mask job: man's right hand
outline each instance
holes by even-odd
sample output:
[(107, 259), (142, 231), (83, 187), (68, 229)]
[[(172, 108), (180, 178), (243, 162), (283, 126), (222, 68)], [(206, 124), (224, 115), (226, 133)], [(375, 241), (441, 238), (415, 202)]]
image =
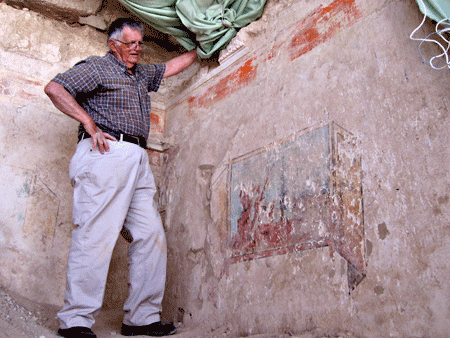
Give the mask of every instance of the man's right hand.
[(116, 138), (104, 132), (97, 127), (91, 116), (83, 109), (69, 92), (61, 85), (51, 80), (46, 86), (44, 90), (55, 106), (59, 110), (83, 124), (86, 131), (91, 136), (93, 149), (99, 149), (100, 153), (109, 152), (109, 146), (107, 140), (111, 140), (116, 141)]
[(101, 154), (105, 153), (106, 152), (104, 151), (109, 152), (110, 149), (107, 140), (117, 141), (117, 139), (109, 134), (103, 131), (95, 125), (96, 124), (92, 121), (89, 125), (84, 125), (86, 131), (91, 135), (92, 143), (92, 147), (94, 150), (98, 148)]

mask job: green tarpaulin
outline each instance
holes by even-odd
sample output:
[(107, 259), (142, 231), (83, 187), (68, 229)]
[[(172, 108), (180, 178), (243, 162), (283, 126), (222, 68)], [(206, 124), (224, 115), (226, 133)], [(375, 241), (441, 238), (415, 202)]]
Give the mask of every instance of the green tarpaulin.
[(444, 19), (450, 18), (450, 0), (416, 0), (422, 13), (425, 14), (434, 21), (438, 22)]
[(172, 35), (183, 46), (188, 50), (197, 49), (197, 53), (200, 58), (209, 58), (217, 51), (224, 48), (237, 33), (239, 29), (247, 25), (261, 16), (266, 0), (225, 0), (221, 2), (214, 0), (119, 0), (123, 5), (144, 21), (160, 31)]
[[(447, 35), (450, 30), (450, 0), (416, 0), (422, 13), (425, 15), (420, 25), (410, 34), (410, 39), (420, 41), (419, 52), (424, 62), (428, 64), (435, 69), (441, 69), (450, 68), (450, 60), (448, 51), (450, 50), (450, 42), (447, 37)], [(425, 22), (426, 16), (436, 22), (435, 31), (430, 33), (425, 37), (418, 36), (418, 32)], [(429, 45), (431, 44), (439, 49), (424, 48), (425, 45)]]

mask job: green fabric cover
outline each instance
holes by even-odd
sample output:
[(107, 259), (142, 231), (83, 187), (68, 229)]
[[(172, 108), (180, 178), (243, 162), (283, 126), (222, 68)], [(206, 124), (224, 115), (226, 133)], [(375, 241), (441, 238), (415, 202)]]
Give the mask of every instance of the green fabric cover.
[(197, 49), (197, 53), (200, 58), (209, 58), (217, 51), (226, 47), (230, 41), (237, 33), (239, 29), (247, 25), (261, 16), (265, 5), (265, 0), (224, 0), (220, 2), (215, 0), (119, 0), (123, 5), (144, 21), (160, 31), (172, 35), (184, 47), (188, 50)]
[(444, 19), (450, 18), (450, 0), (416, 0), (422, 13), (427, 15), (431, 19), (438, 22)]

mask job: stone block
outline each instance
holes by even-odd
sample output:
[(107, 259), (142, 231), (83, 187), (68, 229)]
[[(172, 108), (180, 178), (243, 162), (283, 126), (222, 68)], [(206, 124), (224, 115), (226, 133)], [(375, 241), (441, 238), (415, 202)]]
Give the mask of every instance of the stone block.
[(63, 18), (77, 20), (79, 16), (88, 16), (96, 14), (100, 9), (102, 4), (102, 0), (5, 0), (5, 3), (16, 8), (28, 8), (34, 11), (39, 12), (48, 16), (56, 18)]

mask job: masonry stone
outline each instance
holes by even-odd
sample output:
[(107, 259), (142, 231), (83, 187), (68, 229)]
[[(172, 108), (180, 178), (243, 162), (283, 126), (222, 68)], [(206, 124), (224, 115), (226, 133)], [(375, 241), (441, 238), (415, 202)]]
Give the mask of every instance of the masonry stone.
[(102, 5), (102, 0), (4, 0), (9, 5), (18, 8), (28, 8), (34, 11), (45, 14), (52, 17), (65, 18), (74, 20), (81, 16), (87, 16), (97, 14)]

